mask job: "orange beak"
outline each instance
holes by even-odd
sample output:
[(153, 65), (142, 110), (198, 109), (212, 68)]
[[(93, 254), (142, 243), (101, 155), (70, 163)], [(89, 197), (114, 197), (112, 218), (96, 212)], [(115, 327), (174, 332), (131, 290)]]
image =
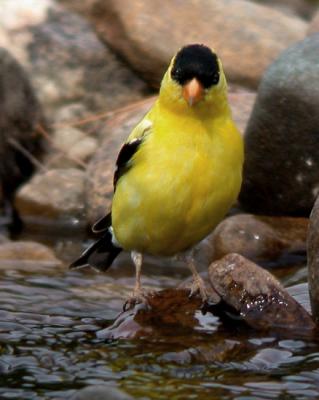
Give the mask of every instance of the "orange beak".
[(204, 89), (201, 83), (195, 78), (193, 78), (193, 79), (183, 86), (183, 90), (182, 92), (183, 96), (190, 106), (192, 106), (202, 99), (204, 94)]

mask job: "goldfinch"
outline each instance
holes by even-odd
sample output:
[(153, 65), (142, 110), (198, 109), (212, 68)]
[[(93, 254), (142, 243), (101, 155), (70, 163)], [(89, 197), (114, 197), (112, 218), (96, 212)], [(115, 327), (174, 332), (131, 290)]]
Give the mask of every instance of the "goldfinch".
[(114, 194), (111, 212), (96, 222), (92, 228), (93, 232), (100, 233), (102, 237), (90, 247), (70, 267), (77, 268), (88, 265), (104, 271), (109, 268), (116, 257), (123, 249), (130, 252), (136, 268), (136, 281), (131, 303), (143, 301), (144, 295), (141, 285), (141, 270), (143, 254), (164, 256), (183, 255), (193, 275), (191, 294), (199, 293), (203, 301), (207, 301), (207, 292), (203, 282), (196, 269), (192, 247), (209, 234), (223, 218), (236, 199), (240, 189), (242, 179), (243, 149), (242, 139), (233, 121), (227, 99), (227, 85), (221, 62), (214, 51), (204, 45), (192, 44), (181, 48), (171, 62), (161, 84), (159, 96), (152, 108), (133, 130), (118, 155), (114, 177)]

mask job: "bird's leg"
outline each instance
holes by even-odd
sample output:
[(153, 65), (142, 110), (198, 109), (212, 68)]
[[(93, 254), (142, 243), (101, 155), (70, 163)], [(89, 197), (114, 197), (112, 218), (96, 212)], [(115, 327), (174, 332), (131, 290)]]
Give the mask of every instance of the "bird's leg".
[(208, 296), (204, 281), (203, 280), (196, 269), (196, 267), (194, 257), (192, 252), (186, 256), (186, 261), (187, 265), (192, 273), (193, 277), (193, 284), (192, 282), (190, 296), (191, 297), (195, 294), (199, 293), (202, 299), (203, 303), (206, 303), (208, 300)]
[(137, 299), (141, 297), (143, 297), (143, 292), (141, 284), (141, 271), (143, 259), (143, 255), (140, 253), (133, 251), (131, 253), (131, 257), (134, 263), (136, 272), (136, 279), (132, 297)]
[(142, 254), (135, 251), (131, 251), (131, 257), (135, 266), (136, 274), (136, 279), (134, 289), (132, 294), (128, 300), (124, 303), (123, 310), (126, 311), (131, 308), (135, 305), (139, 303), (145, 303), (145, 294), (142, 288), (141, 283), (141, 271), (143, 259), (143, 255)]

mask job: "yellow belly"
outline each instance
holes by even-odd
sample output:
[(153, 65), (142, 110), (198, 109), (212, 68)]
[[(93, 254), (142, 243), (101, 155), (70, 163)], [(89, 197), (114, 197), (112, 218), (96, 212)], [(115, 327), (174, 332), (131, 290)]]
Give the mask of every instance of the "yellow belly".
[(197, 137), (186, 136), (162, 137), (158, 139), (151, 137), (136, 154), (133, 167), (119, 180), (113, 200), (112, 211), (112, 223), (116, 239), (124, 249), (157, 255), (172, 255), (185, 250), (194, 245), (210, 233), (221, 220), (236, 199), (241, 185), (242, 158), (242, 143), (237, 131), (232, 132), (222, 132), (218, 135), (212, 136), (197, 131)]

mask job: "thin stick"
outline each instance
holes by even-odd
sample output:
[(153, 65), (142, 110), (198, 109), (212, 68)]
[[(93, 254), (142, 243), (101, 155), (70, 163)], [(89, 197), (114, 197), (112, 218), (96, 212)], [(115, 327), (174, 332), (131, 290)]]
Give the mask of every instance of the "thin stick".
[(24, 155), (32, 164), (41, 170), (45, 172), (47, 171), (47, 168), (38, 160), (26, 149), (19, 143), (13, 138), (8, 138), (7, 142), (14, 148)]
[(40, 125), (39, 124), (36, 128), (37, 131), (48, 141), (52, 148), (65, 155), (66, 157), (74, 162), (81, 167), (81, 168), (86, 169), (87, 165), (81, 160), (74, 157), (71, 157), (67, 152), (56, 145), (46, 130)]

